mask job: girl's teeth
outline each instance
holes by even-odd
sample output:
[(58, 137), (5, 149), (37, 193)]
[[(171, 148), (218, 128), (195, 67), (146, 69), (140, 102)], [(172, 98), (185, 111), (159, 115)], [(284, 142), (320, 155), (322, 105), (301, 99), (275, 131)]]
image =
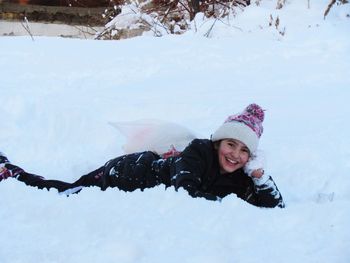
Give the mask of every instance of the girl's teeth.
[(237, 164), (237, 161), (232, 161), (234, 160), (227, 159), (227, 161), (233, 164)]

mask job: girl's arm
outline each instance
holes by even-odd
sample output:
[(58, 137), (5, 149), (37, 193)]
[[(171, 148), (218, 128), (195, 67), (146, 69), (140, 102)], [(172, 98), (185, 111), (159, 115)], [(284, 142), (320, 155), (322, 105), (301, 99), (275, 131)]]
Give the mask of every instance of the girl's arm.
[(285, 206), (282, 196), (271, 176), (265, 175), (262, 169), (253, 170), (249, 176), (252, 178), (254, 185), (254, 193), (252, 194), (251, 203), (258, 206), (263, 207), (271, 207), (269, 208), (277, 207), (284, 208)]
[(206, 193), (201, 188), (202, 183), (206, 172), (211, 159), (212, 150), (210, 144), (205, 142), (207, 140), (194, 139), (190, 144), (174, 162), (171, 168), (170, 175), (171, 173), (171, 184), (174, 185), (176, 190), (180, 188), (184, 188), (192, 197), (203, 197), (209, 200), (219, 200), (220, 198), (212, 194)]
[(250, 200), (249, 202), (257, 206), (264, 207), (275, 207), (277, 206), (282, 208), (286, 206), (283, 201), (282, 196), (277, 187), (271, 176), (265, 174), (263, 169), (265, 161), (264, 156), (262, 151), (257, 151), (259, 152), (254, 153), (249, 161), (244, 168), (244, 172), (252, 179), (253, 183), (253, 187)]

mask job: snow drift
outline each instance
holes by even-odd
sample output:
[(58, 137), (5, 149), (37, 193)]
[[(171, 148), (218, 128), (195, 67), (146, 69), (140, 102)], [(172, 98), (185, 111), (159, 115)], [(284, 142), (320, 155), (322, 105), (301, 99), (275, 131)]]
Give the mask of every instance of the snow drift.
[[(10, 179), (0, 182), (1, 263), (27, 262), (220, 262), (328, 262), (345, 263), (349, 262), (350, 181), (349, 177), (350, 159), (348, 132), (350, 82), (347, 76), (350, 65), (350, 50), (348, 6), (333, 8), (325, 21), (322, 13), (328, 1), (310, 1), (312, 7), (307, 9), (307, 1), (290, 1), (282, 10), (275, 10), (275, 1), (262, 1), (260, 6), (251, 6), (237, 17), (231, 28), (217, 22), (210, 38), (202, 37), (202, 31), (189, 32), (184, 35), (155, 38), (147, 36), (121, 41), (89, 41), (52, 38), (2, 37), (0, 41), (1, 101), (0, 150), (6, 153), (11, 161), (30, 171), (47, 177), (72, 181), (114, 157), (123, 153), (122, 146), (128, 141), (108, 122), (127, 122), (140, 119), (160, 119), (188, 127), (199, 137), (206, 138), (231, 114), (239, 111), (251, 102), (256, 102), (267, 110), (260, 147), (265, 151), (267, 160), (266, 171), (273, 176), (287, 204), (286, 209), (259, 209), (243, 202), (232, 195), (218, 202), (190, 198), (186, 192), (161, 187), (128, 193), (108, 188), (104, 193), (96, 188), (86, 188), (79, 194), (68, 197), (60, 196), (54, 191), (40, 191)], [(275, 20), (277, 12), (286, 33), (282, 36), (276, 28), (268, 25), (271, 13)]]

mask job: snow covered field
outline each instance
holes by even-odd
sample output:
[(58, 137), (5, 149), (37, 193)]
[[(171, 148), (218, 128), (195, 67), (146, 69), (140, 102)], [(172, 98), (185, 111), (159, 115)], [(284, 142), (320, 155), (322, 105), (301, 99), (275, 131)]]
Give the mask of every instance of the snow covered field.
[[(63, 24), (45, 23), (30, 22), (29, 25), (30, 31), (33, 36), (57, 36), (69, 38), (93, 39), (96, 32), (97, 31), (103, 30), (103, 27), (92, 27), (94, 28), (83, 26), (72, 26)], [(0, 36), (28, 36), (28, 33), (22, 25), (21, 22), (0, 20)]]
[[(175, 192), (172, 187), (164, 191), (163, 187), (127, 193), (112, 189), (103, 192), (95, 188), (84, 189), (80, 194), (67, 197), (29, 187), (13, 179), (0, 182), (0, 245), (0, 263), (6, 263), (141, 262), (205, 262), (254, 263), (267, 262), (346, 263), (350, 261), (350, 142), (349, 138), (350, 56), (350, 5), (334, 8), (325, 21), (322, 14), (329, 1), (311, 1), (311, 8), (307, 10), (307, 1), (292, 1), (281, 10), (274, 10), (275, 2), (266, 0), (259, 7), (251, 6), (238, 16), (229, 29), (217, 21), (210, 38), (203, 37), (210, 23), (184, 35), (156, 38), (149, 36), (120, 41), (99, 41), (52, 38), (0, 37), (0, 113), (0, 150), (6, 153), (11, 161), (29, 171), (47, 177), (71, 181), (103, 164), (108, 160), (123, 153), (122, 147), (126, 139), (107, 122), (155, 119), (171, 121), (192, 129), (199, 137), (206, 138), (223, 122), (227, 115), (241, 110), (249, 103), (256, 102), (266, 109), (265, 129), (260, 146), (267, 158), (266, 171), (272, 175), (284, 197), (287, 207), (283, 209), (260, 209), (245, 203), (232, 195), (218, 202), (190, 198), (185, 191)], [(280, 18), (280, 28), (287, 28), (284, 37), (268, 24), (271, 15)]]

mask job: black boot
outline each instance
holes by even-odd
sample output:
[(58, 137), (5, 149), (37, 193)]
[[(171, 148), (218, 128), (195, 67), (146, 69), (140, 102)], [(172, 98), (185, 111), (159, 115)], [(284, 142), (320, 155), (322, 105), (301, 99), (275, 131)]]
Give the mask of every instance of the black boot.
[(0, 153), (0, 181), (4, 180), (2, 179), (7, 179), (7, 178), (12, 176), (12, 173), (5, 167), (5, 163), (6, 164), (10, 163), (6, 156), (1, 152)]
[(15, 177), (21, 173), (22, 172), (24, 170), (16, 166), (12, 165), (5, 155), (1, 152), (0, 153), (0, 181), (1, 181), (10, 177)]
[(4, 166), (6, 163), (10, 163), (8, 159), (7, 158), (4, 153), (0, 152), (0, 167)]

